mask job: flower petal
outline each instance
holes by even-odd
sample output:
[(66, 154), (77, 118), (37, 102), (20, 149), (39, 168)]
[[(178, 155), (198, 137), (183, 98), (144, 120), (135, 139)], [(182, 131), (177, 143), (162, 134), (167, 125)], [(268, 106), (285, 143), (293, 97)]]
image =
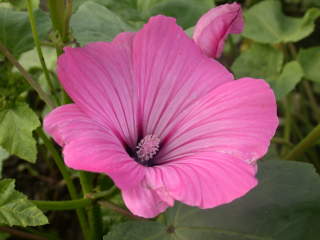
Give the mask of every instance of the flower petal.
[(161, 164), (197, 154), (198, 152), (209, 151), (221, 152), (233, 155), (237, 158), (250, 163), (262, 157), (267, 151), (270, 141), (273, 136), (278, 125), (276, 103), (274, 95), (268, 84), (263, 80), (248, 78), (243, 78), (220, 86), (202, 98), (190, 108), (185, 110), (186, 114), (183, 118), (178, 118), (175, 128), (170, 128), (171, 135), (167, 137), (164, 141), (165, 142), (157, 156), (157, 163)]
[(132, 71), (132, 54), (131, 50), (134, 33), (122, 33), (116, 37), (113, 42), (101, 42), (91, 43), (82, 48), (65, 48), (65, 53), (59, 57), (58, 64), (58, 72), (59, 78), (64, 88), (75, 103), (89, 116), (102, 124), (107, 126), (124, 142), (134, 148), (137, 140), (136, 117), (137, 93)]
[(240, 4), (236, 3), (231, 4), (224, 4), (212, 9), (201, 17), (197, 23), (194, 32), (193, 39), (199, 46), (205, 54), (211, 57), (215, 58), (219, 58), (223, 52), (224, 42), (228, 35), (232, 33), (237, 34), (242, 33), (244, 25), (242, 13)]
[(168, 205), (160, 199), (156, 192), (155, 192), (148, 187), (145, 183), (146, 182), (142, 182), (141, 185), (134, 188), (128, 189), (122, 191), (122, 196), (125, 203), (129, 210), (135, 215), (140, 216), (146, 218), (152, 218), (163, 212), (167, 209)]
[(182, 110), (213, 89), (226, 82), (233, 80), (233, 76), (218, 62), (205, 56), (195, 44), (175, 22), (175, 19), (162, 16), (157, 16), (150, 19), (143, 29), (136, 34), (133, 43), (134, 72), (139, 86), (139, 116), (141, 120), (142, 135), (155, 134), (161, 137), (169, 133), (164, 132), (168, 124), (173, 124), (177, 116)]
[(44, 120), (44, 128), (60, 145), (64, 147), (63, 152), (65, 162), (68, 167), (78, 170), (82, 170), (94, 172), (104, 173), (110, 176), (115, 182), (117, 186), (123, 189), (133, 187), (139, 184), (144, 176), (144, 167), (137, 163), (127, 154), (123, 145), (119, 140), (108, 128), (89, 118), (74, 104), (69, 104), (57, 108), (50, 113)]
[(197, 206), (201, 208), (211, 208), (223, 204), (228, 203), (244, 195), (256, 185), (257, 181), (254, 176), (255, 174), (255, 167), (248, 164), (230, 155), (216, 152), (203, 152), (203, 153), (182, 159), (176, 162), (171, 162), (167, 164), (154, 167), (147, 170), (146, 175), (146, 181), (149, 187), (154, 190), (161, 189), (166, 189), (166, 194), (174, 199), (193, 206)]

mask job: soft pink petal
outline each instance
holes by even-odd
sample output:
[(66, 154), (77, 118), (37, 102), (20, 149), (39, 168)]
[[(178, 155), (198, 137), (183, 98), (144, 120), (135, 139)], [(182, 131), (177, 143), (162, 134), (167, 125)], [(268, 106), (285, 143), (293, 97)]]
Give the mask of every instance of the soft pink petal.
[(171, 134), (165, 139), (163, 139), (163, 145), (157, 157), (158, 164), (176, 160), (189, 156), (193, 156), (196, 152), (211, 151), (220, 152), (229, 154), (250, 163), (262, 157), (267, 151), (270, 141), (273, 136), (278, 125), (277, 110), (274, 94), (267, 83), (263, 80), (247, 78), (237, 80), (221, 85), (202, 98), (190, 108), (185, 110), (187, 112), (186, 116), (177, 119), (178, 123), (175, 127), (170, 129)]
[(133, 42), (133, 48), (134, 70), (139, 88), (139, 123), (141, 121), (142, 135), (155, 134), (161, 137), (167, 134), (166, 130), (168, 125), (175, 124), (175, 120), (181, 111), (192, 104), (199, 98), (218, 86), (229, 81), (233, 81), (233, 76), (218, 62), (203, 55), (201, 51), (194, 43), (175, 22), (175, 19), (162, 16), (157, 16), (150, 19), (148, 23), (136, 35)]
[(86, 114), (100, 123), (106, 126), (124, 142), (125, 142), (133, 148), (137, 140), (136, 116), (137, 110), (137, 88), (136, 83), (133, 78), (132, 67), (132, 40), (135, 33), (122, 33), (112, 42), (101, 42), (91, 43), (82, 48), (65, 48), (65, 53), (59, 57), (58, 64), (58, 72), (59, 78), (64, 88), (73, 100)]
[(123, 145), (119, 140), (108, 128), (89, 118), (74, 104), (69, 104), (57, 108), (50, 113), (44, 120), (44, 128), (60, 145), (64, 147), (63, 152), (64, 158), (66, 165), (73, 169), (104, 173), (110, 176), (115, 182), (117, 186), (124, 189), (138, 185), (144, 176), (144, 167), (133, 160), (127, 153)]
[(224, 4), (212, 9), (201, 17), (197, 23), (194, 32), (193, 38), (194, 40), (206, 55), (214, 58), (218, 58), (221, 56), (223, 49), (225, 40), (229, 34), (238, 34), (242, 32), (244, 26), (242, 13), (240, 4), (236, 3), (230, 4)]
[(176, 162), (172, 162), (147, 169), (146, 176), (146, 181), (149, 187), (159, 194), (157, 189), (165, 189), (167, 195), (174, 199), (193, 206), (197, 206), (201, 208), (210, 208), (230, 202), (244, 195), (256, 185), (257, 181), (254, 176), (256, 168), (230, 155), (216, 152), (203, 152), (200, 154), (196, 154), (180, 160)]
[(156, 193), (145, 184), (144, 180), (140, 185), (134, 188), (128, 189), (122, 191), (122, 196), (125, 203), (128, 208), (133, 214), (146, 218), (152, 218), (163, 212), (167, 209), (168, 205), (160, 199)]

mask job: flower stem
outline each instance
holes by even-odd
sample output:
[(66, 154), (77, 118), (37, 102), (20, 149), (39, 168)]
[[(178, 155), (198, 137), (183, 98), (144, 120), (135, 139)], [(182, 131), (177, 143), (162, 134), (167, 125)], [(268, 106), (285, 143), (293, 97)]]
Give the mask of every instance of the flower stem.
[(43, 210), (63, 211), (64, 210), (72, 210), (86, 207), (90, 205), (94, 202), (100, 199), (105, 198), (106, 198), (112, 194), (112, 191), (108, 190), (109, 191), (104, 191), (96, 193), (88, 194), (88, 197), (86, 198), (72, 200), (60, 201), (50, 201), (36, 200), (32, 200), (32, 204), (33, 203), (39, 208)]
[[(38, 32), (37, 31), (35, 19), (33, 13), (32, 4), (31, 0), (27, 0), (27, 2), (28, 14), (32, 32), (34, 41), (38, 55), (44, 74), (50, 89), (52, 90), (50, 91), (54, 90), (53, 84), (47, 67), (43, 56), (42, 50), (40, 45), (41, 45), (39, 38)], [(59, 105), (59, 99), (55, 96), (57, 102)]]
[[(283, 139), (284, 139), (289, 142), (290, 142), (291, 132), (291, 109), (289, 100), (290, 100), (289, 96), (287, 96), (283, 101), (283, 105), (285, 113), (285, 117), (284, 134)], [(286, 154), (288, 147), (289, 146), (284, 145), (281, 150), (282, 155)]]
[(33, 78), (30, 74), (30, 73), (25, 70), (17, 60), (4, 45), (0, 42), (0, 52), (10, 61), (12, 65), (14, 65), (17, 69), (27, 81), (31, 86), (38, 94), (41, 99), (51, 108), (54, 108), (55, 106), (54, 102), (51, 99), (44, 91), (41, 87)]
[[(38, 128), (36, 131), (37, 133), (43, 141), (48, 150), (51, 152), (53, 158), (63, 177), (66, 183), (70, 196), (73, 200), (77, 199), (78, 197), (75, 186), (67, 169), (63, 162), (63, 161), (58, 152), (50, 140), (46, 136), (41, 128)], [(78, 217), (79, 221), (84, 235), (85, 239), (88, 239), (89, 233), (87, 227), (88, 225), (84, 209), (78, 209), (76, 210)]]
[(313, 146), (320, 137), (320, 124), (318, 124), (305, 138), (301, 140), (301, 142), (296, 145), (285, 157), (285, 159), (289, 160), (293, 160), (295, 159), (305, 152), (309, 147)]
[[(99, 239), (102, 237), (98, 235), (103, 231), (100, 231), (101, 221), (99, 211), (100, 213), (100, 209), (98, 205), (94, 203), (93, 203), (87, 208), (88, 220), (89, 218), (90, 232), (90, 239), (95, 240), (95, 239)], [(80, 182), (82, 189), (84, 197), (86, 197), (92, 190), (92, 185), (89, 173), (82, 171), (80, 171)]]
[(53, 24), (54, 29), (58, 31), (58, 32), (63, 39), (65, 31), (65, 29), (64, 31), (65, 25), (64, 26), (65, 19), (65, 15), (64, 8), (65, 10), (64, 0), (48, 0), (48, 5), (52, 22)]
[[(55, 31), (59, 34), (59, 39), (61, 39), (63, 43), (65, 39), (64, 33), (65, 35), (65, 13), (64, 8), (65, 10), (64, 0), (48, 0), (48, 6), (52, 23)], [(58, 56), (62, 54), (62, 48), (61, 46), (57, 46), (56, 51), (57, 49), (57, 54)]]
[(86, 207), (90, 205), (92, 202), (93, 201), (87, 198), (83, 198), (83, 199), (70, 200), (62, 201), (50, 201), (32, 200), (32, 201), (37, 207), (43, 210), (61, 211), (68, 210), (73, 210)]
[(74, 1), (70, 0), (66, 0), (65, 18), (64, 21), (65, 19), (64, 25), (64, 29), (65, 33), (64, 31), (65, 41), (69, 40), (68, 39), (69, 33), (69, 25), (72, 13), (72, 8), (73, 4), (71, 3)]
[(308, 80), (304, 80), (303, 82), (303, 86), (305, 90), (310, 103), (310, 106), (312, 110), (317, 121), (320, 122), (320, 111), (319, 106), (314, 95), (312, 88), (309, 83)]

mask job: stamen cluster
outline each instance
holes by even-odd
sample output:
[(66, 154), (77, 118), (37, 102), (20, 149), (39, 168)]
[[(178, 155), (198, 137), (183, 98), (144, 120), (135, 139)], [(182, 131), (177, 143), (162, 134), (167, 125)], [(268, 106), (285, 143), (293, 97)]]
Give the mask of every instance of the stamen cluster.
[(156, 155), (159, 150), (160, 142), (160, 138), (154, 135), (146, 135), (139, 143), (136, 148), (137, 149), (136, 154), (138, 158), (138, 160), (142, 163), (144, 163), (150, 160)]

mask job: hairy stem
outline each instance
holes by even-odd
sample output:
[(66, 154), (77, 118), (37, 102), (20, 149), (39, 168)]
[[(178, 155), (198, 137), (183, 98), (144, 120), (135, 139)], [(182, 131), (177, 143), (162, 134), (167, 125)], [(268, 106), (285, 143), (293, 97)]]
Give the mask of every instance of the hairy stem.
[(68, 210), (72, 210), (86, 207), (90, 205), (94, 202), (100, 199), (106, 198), (111, 195), (112, 195), (113, 191), (109, 190), (108, 191), (104, 191), (96, 193), (91, 193), (87, 194), (88, 197), (80, 199), (61, 201), (52, 201), (32, 200), (32, 202), (39, 208), (43, 210), (52, 210), (57, 211)]
[[(288, 96), (284, 99), (283, 104), (285, 112), (284, 115), (285, 115), (285, 119), (284, 132), (283, 139), (284, 139), (288, 142), (290, 142), (291, 134), (291, 108), (289, 100), (290, 100), (289, 96)], [(281, 150), (282, 155), (286, 154), (287, 150), (288, 150), (288, 146), (286, 145), (284, 145)]]
[(304, 80), (303, 82), (303, 86), (305, 90), (310, 103), (310, 106), (312, 110), (317, 121), (320, 122), (320, 106), (317, 102), (316, 97), (314, 95), (312, 88), (307, 80)]
[[(31, 0), (27, 0), (28, 6), (27, 4), (28, 10), (28, 14), (32, 32), (34, 41), (38, 55), (44, 74), (47, 82), (51, 91), (54, 90), (53, 84), (47, 67), (44, 59), (41, 47), (41, 42), (40, 44), (39, 36), (37, 31), (35, 19), (33, 13), (32, 4)], [(59, 105), (59, 99), (54, 95), (56, 100), (58, 103)]]
[(291, 150), (285, 157), (285, 159), (291, 160), (295, 160), (309, 148), (314, 145), (315, 145), (317, 140), (319, 140), (320, 136), (320, 124), (318, 124), (314, 129)]
[(51, 99), (44, 91), (41, 87), (33, 78), (30, 74), (30, 73), (25, 70), (17, 60), (4, 45), (0, 42), (0, 52), (10, 61), (12, 65), (14, 65), (18, 70), (31, 86), (38, 94), (39, 96), (50, 108), (54, 108), (55, 106), (54, 102)]
[(48, 5), (52, 22), (54, 27), (58, 32), (63, 39), (65, 31), (64, 29), (65, 29), (64, 21), (65, 23), (65, 15), (64, 8), (65, 10), (64, 0), (48, 0)]
[(65, 19), (64, 26), (64, 31), (65, 31), (64, 33), (65, 39), (63, 40), (67, 41), (69, 36), (69, 25), (72, 14), (72, 8), (73, 4), (71, 3), (74, 1), (70, 0), (66, 0), (65, 18), (64, 21)]
[[(101, 220), (99, 217), (100, 208), (96, 203), (92, 203), (89, 207), (88, 205), (87, 212), (89, 221), (90, 229), (90, 239), (94, 240), (97, 239), (101, 238), (101, 236), (99, 236), (102, 232), (100, 228), (101, 224)], [(80, 173), (80, 182), (82, 189), (84, 197), (86, 197), (92, 190), (92, 185), (89, 173), (82, 171)]]
[[(37, 133), (43, 141), (45, 145), (50, 152), (65, 181), (69, 192), (72, 200), (78, 199), (77, 191), (69, 173), (63, 161), (55, 147), (50, 140), (46, 136), (41, 128), (38, 128), (36, 131)], [(76, 210), (78, 217), (79, 221), (84, 235), (87, 240), (89, 235), (87, 227), (88, 225), (84, 209), (78, 209)]]

